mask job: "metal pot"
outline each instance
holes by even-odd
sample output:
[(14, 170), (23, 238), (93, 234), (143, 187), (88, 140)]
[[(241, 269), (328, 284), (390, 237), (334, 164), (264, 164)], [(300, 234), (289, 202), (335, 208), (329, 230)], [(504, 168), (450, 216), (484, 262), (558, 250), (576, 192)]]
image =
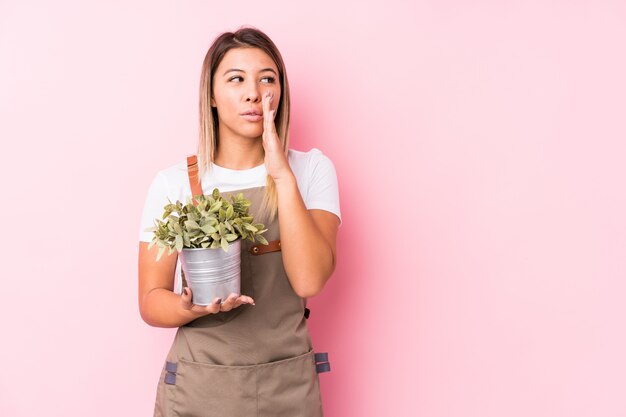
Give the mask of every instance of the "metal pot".
[(221, 248), (183, 248), (179, 254), (182, 268), (185, 279), (192, 292), (192, 303), (199, 305), (210, 305), (217, 296), (224, 300), (232, 293), (240, 294), (241, 276), (241, 238), (229, 243), (229, 247), (227, 253)]

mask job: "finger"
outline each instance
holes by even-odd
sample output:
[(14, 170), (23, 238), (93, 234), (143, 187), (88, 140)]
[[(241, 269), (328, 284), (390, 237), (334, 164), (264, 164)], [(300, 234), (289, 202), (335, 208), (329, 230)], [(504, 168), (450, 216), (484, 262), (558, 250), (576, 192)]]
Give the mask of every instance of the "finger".
[(203, 305), (193, 304), (193, 306), (192, 311), (201, 315), (205, 315), (208, 313), (213, 313), (211, 314), (218, 313), (220, 310), (221, 302), (221, 298), (217, 298), (213, 300), (213, 302), (207, 305)]
[(253, 298), (245, 295), (241, 295), (240, 297), (242, 301), (242, 303), (255, 305), (255, 302)]
[(270, 132), (269, 120), (270, 114), (270, 107), (269, 103), (270, 99), (269, 96), (269, 92), (266, 92), (263, 97), (262, 105), (263, 109), (263, 125), (264, 129), (263, 136), (264, 140), (269, 140), (268, 135)]
[[(271, 110), (271, 103), (273, 100), (273, 94), (269, 92), (266, 92), (263, 101), (264, 128), (264, 132), (268, 133), (271, 135), (275, 135), (276, 133), (274, 121), (274, 116), (275, 110)], [(271, 139), (268, 136), (267, 139)]]
[(181, 295), (181, 299), (180, 301), (183, 308), (190, 310), (193, 306), (192, 301), (191, 303), (192, 297), (191, 291), (188, 287), (184, 287), (182, 292)]
[(233, 308), (235, 308), (239, 307), (244, 304), (250, 304), (249, 300), (248, 302), (249, 297), (245, 296), (242, 295), (237, 298)]
[(235, 293), (231, 293), (226, 300), (222, 303), (220, 311), (230, 311), (234, 306), (239, 295)]
[(221, 308), (221, 303), (222, 299), (220, 298), (216, 298), (212, 303), (204, 307), (204, 310), (210, 313), (214, 314), (219, 312)]
[(271, 109), (270, 103), (271, 101), (271, 92), (267, 92), (263, 94), (262, 107), (264, 117), (264, 121), (267, 122), (268, 120), (269, 113)]

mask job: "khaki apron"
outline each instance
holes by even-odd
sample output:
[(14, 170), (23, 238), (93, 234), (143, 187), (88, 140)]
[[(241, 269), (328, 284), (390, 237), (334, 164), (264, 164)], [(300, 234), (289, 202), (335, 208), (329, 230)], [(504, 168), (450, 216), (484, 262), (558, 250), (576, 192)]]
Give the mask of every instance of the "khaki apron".
[[(268, 230), (264, 234), (270, 245), (255, 244), (247, 240), (241, 241), (241, 294), (252, 296), (256, 305), (245, 304), (230, 311), (206, 315), (179, 327), (166, 359), (157, 388), (154, 416), (207, 417), (319, 417), (323, 416), (318, 373), (330, 371), (327, 353), (314, 353), (306, 323), (309, 313), (305, 299), (300, 298), (293, 290), (284, 269), (280, 247), (278, 218), (265, 225)], [(250, 212), (253, 216), (261, 205), (265, 186), (226, 192), (223, 197), (241, 192), (251, 201)], [(187, 158), (190, 184), (193, 196), (203, 194), (198, 179), (197, 157), (193, 155)]]

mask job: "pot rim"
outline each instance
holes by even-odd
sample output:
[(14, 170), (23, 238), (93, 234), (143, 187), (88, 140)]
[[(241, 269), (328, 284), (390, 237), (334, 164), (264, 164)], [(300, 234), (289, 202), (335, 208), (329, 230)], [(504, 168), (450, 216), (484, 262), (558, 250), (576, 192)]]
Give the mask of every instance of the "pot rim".
[[(217, 248), (209, 248), (211, 247), (203, 248), (189, 248), (183, 247), (182, 250), (190, 251), (203, 250), (213, 250), (222, 249), (221, 246)], [(239, 236), (239, 238), (231, 242), (229, 242), (229, 246), (231, 245), (235, 245), (240, 243), (242, 239)]]

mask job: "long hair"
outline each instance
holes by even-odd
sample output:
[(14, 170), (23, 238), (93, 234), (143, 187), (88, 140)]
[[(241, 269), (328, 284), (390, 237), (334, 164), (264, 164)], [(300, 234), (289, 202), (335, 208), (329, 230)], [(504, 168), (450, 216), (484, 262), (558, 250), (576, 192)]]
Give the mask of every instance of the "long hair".
[[(261, 31), (253, 27), (241, 27), (235, 32), (224, 32), (216, 38), (206, 54), (202, 67), (200, 86), (199, 109), (199, 130), (198, 159), (199, 171), (198, 180), (211, 170), (211, 163), (214, 162), (215, 152), (218, 145), (218, 121), (217, 108), (213, 108), (210, 101), (213, 89), (212, 82), (213, 75), (224, 56), (230, 49), (240, 47), (252, 47), (261, 49), (271, 57), (278, 69), (281, 90), (281, 94), (274, 121), (279, 139), (286, 157), (288, 157), (290, 108), (290, 98), (288, 81), (283, 59), (278, 49), (269, 37)], [(269, 173), (266, 178), (266, 185), (264, 197), (258, 213), (253, 213), (257, 222), (268, 222), (276, 216), (278, 207), (276, 186)]]

